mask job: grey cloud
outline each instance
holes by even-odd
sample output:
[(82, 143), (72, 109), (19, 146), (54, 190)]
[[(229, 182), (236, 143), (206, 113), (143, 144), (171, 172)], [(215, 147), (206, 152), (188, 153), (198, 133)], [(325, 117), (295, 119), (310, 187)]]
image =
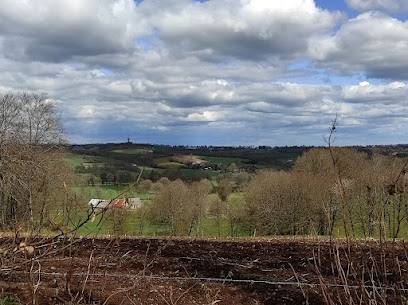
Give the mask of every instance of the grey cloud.
[(321, 38), (310, 42), (309, 53), (317, 65), (338, 72), (351, 75), (361, 71), (365, 73), (368, 77), (377, 78), (404, 79), (408, 78), (408, 21), (404, 22), (386, 15), (376, 12), (371, 12), (360, 15), (354, 19), (348, 21), (334, 36)]
[(198, 82), (183, 82), (181, 79), (178, 83), (166, 84), (157, 84), (151, 81), (136, 80), (131, 84), (134, 92), (134, 96), (145, 99), (160, 101), (174, 107), (193, 107), (217, 105), (229, 105), (231, 106), (248, 103), (255, 101), (261, 101), (272, 104), (280, 104), (288, 106), (299, 105), (322, 99), (322, 97), (333, 96), (337, 90), (329, 86), (319, 85), (303, 85), (287, 83), (275, 83), (265, 82), (259, 83), (253, 82), (231, 83), (226, 80), (220, 79), (215, 79)]
[[(313, 64), (323, 68), (325, 73), (340, 73), (353, 75), (361, 70), (369, 76), (379, 76), (398, 79), (407, 76), (407, 46), (408, 36), (406, 23), (378, 13), (367, 13), (347, 22), (336, 32), (329, 34), (342, 15), (318, 9), (312, 0), (295, 0), (283, 2), (258, 0), (213, 0), (203, 3), (190, 0), (173, 0), (164, 6), (161, 1), (145, 0), (137, 6), (130, 0), (55, 1), (51, 0), (14, 1), (6, 0), (0, 3), (0, 91), (46, 91), (58, 104), (70, 139), (77, 142), (116, 141), (129, 135), (135, 141), (171, 144), (251, 144), (292, 145), (313, 144), (324, 145), (322, 136), (337, 112), (342, 127), (353, 142), (358, 140), (351, 132), (364, 133), (367, 139), (375, 138), (372, 133), (378, 123), (391, 131), (395, 122), (405, 130), (408, 124), (402, 117), (408, 110), (407, 83), (384, 80), (381, 85), (332, 86), (320, 84), (311, 70), (301, 63), (309, 56), (314, 60)], [(296, 81), (278, 81), (296, 76)], [(296, 71), (288, 67), (288, 63), (295, 63)], [(303, 80), (316, 85), (302, 84)]]
[(136, 7), (133, 1), (129, 0), (101, 1), (92, 0), (86, 1), (73, 1), (65, 0), (57, 1), (47, 0), (17, 1), (5, 0), (0, 2), (0, 35), (4, 36), (4, 54), (10, 58), (24, 60), (59, 61), (70, 59), (76, 55), (91, 55), (107, 53), (116, 53), (127, 49), (132, 46), (135, 35), (144, 33), (144, 26), (142, 22), (136, 23), (137, 18)]
[(364, 12), (372, 10), (378, 10), (393, 13), (403, 10), (408, 11), (408, 3), (404, 0), (346, 0), (347, 5), (353, 9), (360, 12)]
[(339, 13), (331, 13), (316, 7), (313, 0), (293, 0), (285, 3), (267, 2), (258, 0), (236, 1), (229, 0), (213, 1), (202, 3), (190, 0), (173, 0), (170, 5), (163, 6), (160, 1), (146, 0), (137, 6), (132, 0), (91, 0), (82, 2), (65, 0), (58, 1), (46, 0), (17, 1), (5, 0), (0, 3), (0, 36), (3, 36), (4, 55), (16, 60), (61, 61), (70, 60), (77, 56), (97, 56), (105, 54), (125, 54), (132, 55), (134, 51), (143, 47), (136, 39), (155, 40), (152, 47), (166, 49), (174, 56), (182, 58), (189, 56), (214, 61), (223, 61), (229, 58), (253, 60), (276, 58), (283, 60), (292, 59), (305, 51), (308, 39), (315, 35), (329, 32), (341, 17)]
[(183, 51), (196, 52), (202, 50), (207, 50), (210, 56), (201, 56), (205, 59), (209, 58), (219, 60), (230, 57), (253, 60), (265, 60), (274, 56), (282, 60), (292, 59), (307, 49), (307, 40), (314, 35), (329, 32), (342, 16), (338, 13), (331, 13), (317, 8), (312, 0), (301, 1), (296, 0), (279, 3), (275, 1), (262, 1), (258, 0), (238, 1), (226, 0), (224, 1), (211, 1), (186, 5), (176, 10), (166, 11), (162, 14), (158, 13), (153, 20), (163, 40), (167, 45), (172, 47), (172, 51), (183, 56)]
[(241, 95), (245, 101), (249, 102), (254, 100), (266, 102), (267, 103), (288, 106), (304, 106), (309, 103), (318, 100), (322, 100), (323, 98), (335, 96), (337, 89), (326, 85), (306, 85), (290, 83), (253, 83), (248, 85), (243, 86)]

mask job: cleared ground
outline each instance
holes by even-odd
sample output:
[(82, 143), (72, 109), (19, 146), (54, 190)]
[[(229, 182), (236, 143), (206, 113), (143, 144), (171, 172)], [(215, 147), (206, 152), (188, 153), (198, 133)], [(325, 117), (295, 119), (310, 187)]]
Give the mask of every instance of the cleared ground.
[(34, 247), (34, 254), (19, 250), (12, 252), (23, 240), (2, 237), (0, 241), (1, 254), (0, 289), (4, 295), (10, 295), (24, 304), (29, 304), (34, 295), (37, 304), (141, 304), (304, 304), (324, 304), (324, 297), (329, 298), (335, 303), (350, 304), (345, 301), (351, 297), (359, 304), (359, 296), (363, 296), (360, 304), (368, 304), (370, 295), (378, 300), (378, 304), (402, 304), (407, 293), (404, 287), (408, 287), (408, 260), (406, 243), (381, 243), (373, 241), (356, 241), (348, 244), (342, 240), (332, 244), (326, 240), (294, 239), (247, 239), (231, 240), (172, 238), (113, 238), (53, 239), (45, 238), (25, 241)]

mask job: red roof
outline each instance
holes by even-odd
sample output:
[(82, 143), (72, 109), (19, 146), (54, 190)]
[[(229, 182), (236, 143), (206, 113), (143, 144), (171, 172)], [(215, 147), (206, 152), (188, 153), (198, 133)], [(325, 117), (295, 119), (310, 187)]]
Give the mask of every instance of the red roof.
[(117, 199), (112, 202), (112, 206), (115, 207), (119, 208), (123, 206), (123, 204), (125, 201), (125, 199)]

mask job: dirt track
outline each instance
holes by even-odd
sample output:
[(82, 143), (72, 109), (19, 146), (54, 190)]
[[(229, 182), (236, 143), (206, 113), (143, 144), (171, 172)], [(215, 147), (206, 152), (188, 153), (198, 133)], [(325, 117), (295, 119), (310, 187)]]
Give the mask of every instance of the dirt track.
[[(346, 290), (355, 298), (365, 293), (385, 298), (388, 304), (401, 304), (401, 289), (408, 286), (408, 263), (407, 248), (404, 243), (389, 243), (381, 246), (375, 242), (355, 242), (349, 248), (344, 241), (331, 246), (328, 241), (316, 241), (304, 239), (232, 240), (136, 238), (56, 240), (40, 239), (28, 241), (36, 249), (32, 255), (21, 251), (13, 252), (22, 239), (16, 240), (14, 246), (11, 239), (1, 238), (0, 249), (8, 249), (8, 253), (1, 255), (0, 287), (4, 294), (12, 295), (23, 304), (30, 304), (35, 297), (37, 304), (131, 304), (304, 304), (324, 304), (322, 291), (326, 289), (333, 302), (337, 303), (338, 298), (347, 298)], [(339, 257), (348, 283), (346, 289), (335, 263)], [(366, 285), (361, 288), (362, 277)], [(402, 295), (408, 295), (403, 289)], [(320, 281), (325, 283), (322, 287)]]

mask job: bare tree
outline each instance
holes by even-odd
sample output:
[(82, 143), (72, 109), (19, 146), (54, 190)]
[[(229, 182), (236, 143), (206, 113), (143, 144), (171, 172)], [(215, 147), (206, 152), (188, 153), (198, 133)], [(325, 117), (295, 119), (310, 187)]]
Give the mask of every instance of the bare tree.
[(142, 193), (146, 193), (150, 191), (152, 188), (153, 182), (151, 180), (147, 179), (146, 179), (142, 181), (141, 181), (138, 186), (138, 191)]
[(217, 188), (217, 192), (219, 197), (222, 201), (226, 201), (228, 200), (228, 196), (231, 194), (232, 190), (230, 182), (226, 179), (224, 177), (219, 183)]
[(28, 225), (32, 228), (38, 224), (42, 225), (46, 216), (46, 211), (49, 206), (51, 198), (55, 197), (55, 189), (63, 190), (63, 181), (68, 181), (68, 168), (61, 162), (62, 156), (59, 146), (64, 140), (59, 117), (55, 111), (55, 107), (52, 101), (48, 100), (45, 94), (30, 94), (26, 93), (20, 94), (8, 93), (0, 96), (0, 220), (2, 225)]
[(199, 236), (201, 228), (201, 222), (205, 215), (207, 211), (208, 205), (208, 196), (212, 190), (213, 187), (210, 181), (206, 179), (203, 179), (199, 182), (194, 182), (190, 185), (189, 189), (190, 193), (189, 200), (189, 205), (192, 210), (192, 216), (189, 230), (188, 235), (190, 236), (194, 227), (196, 230), (196, 235)]
[(324, 233), (327, 225), (326, 224), (321, 203), (326, 200), (328, 185), (321, 179), (308, 174), (291, 172), (262, 171), (255, 176), (248, 185), (245, 195), (246, 203), (243, 207), (244, 209), (244, 221), (250, 235), (260, 234), (263, 235), (292, 235), (305, 234), (317, 232)]
[(227, 203), (226, 201), (222, 201), (220, 198), (216, 197), (212, 197), (210, 200), (209, 205), (209, 215), (210, 215), (215, 218), (215, 222), (217, 230), (217, 236), (221, 238), (221, 227), (222, 221), (225, 217), (227, 210)]
[(168, 232), (172, 235), (183, 235), (187, 234), (189, 226), (191, 222), (192, 214), (192, 210), (188, 204), (188, 199), (189, 191), (187, 186), (180, 180), (176, 180), (165, 186), (156, 194), (150, 206), (150, 215), (153, 220), (166, 226)]
[(21, 123), (20, 121), (21, 129), (20, 133), (23, 142), (27, 142), (31, 145), (60, 144), (64, 142), (62, 127), (60, 123), (60, 119), (55, 110), (55, 104), (47, 98), (47, 94), (31, 94), (23, 93), (19, 98), (21, 106), (20, 117), (21, 115)]
[(17, 131), (19, 117), (21, 109), (21, 105), (18, 100), (18, 97), (13, 94), (10, 93), (0, 96), (0, 149), (2, 149), (4, 144), (11, 141), (11, 140)]

